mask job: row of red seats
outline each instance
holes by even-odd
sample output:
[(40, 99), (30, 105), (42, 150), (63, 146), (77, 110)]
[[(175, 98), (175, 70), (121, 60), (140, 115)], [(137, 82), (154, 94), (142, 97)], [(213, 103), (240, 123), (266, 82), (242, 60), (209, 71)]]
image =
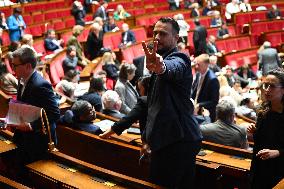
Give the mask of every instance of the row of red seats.
[[(194, 31), (192, 30), (188, 32), (188, 44), (186, 45), (190, 46), (191, 49), (195, 48), (193, 46), (193, 35)], [(207, 28), (207, 37), (209, 37), (211, 35), (215, 36), (216, 38), (217, 34), (219, 28)], [(229, 25), (228, 28), (229, 32), (231, 36), (236, 36), (235, 27), (234, 25)]]
[[(110, 33), (106, 33), (104, 36), (103, 41), (103, 45), (104, 47), (112, 49), (112, 50), (118, 48), (122, 40), (122, 35), (121, 37), (122, 32), (120, 31), (118, 32)], [(145, 27), (139, 27), (131, 29), (134, 33), (136, 38), (136, 42), (141, 42), (146, 40), (147, 38), (146, 32), (144, 28)]]
[(224, 39), (218, 40), (216, 41), (216, 45), (218, 49), (218, 50), (223, 51), (226, 53), (233, 51), (237, 51), (250, 48), (252, 47), (251, 45), (250, 38), (247, 34), (247, 36), (240, 36)]
[(263, 33), (262, 38), (262, 42), (267, 41), (269, 41), (271, 43), (272, 47), (277, 47), (284, 43), (284, 31), (274, 31), (270, 32), (267, 32)]
[[(243, 26), (245, 24), (253, 23), (254, 22), (263, 21), (267, 20), (267, 12), (269, 11), (251, 11), (253, 12), (239, 13), (235, 14), (234, 17), (234, 23), (236, 24), (237, 30), (236, 30), (238, 34), (240, 34)], [(281, 9), (281, 14), (284, 15), (284, 9)]]
[(129, 63), (132, 63), (134, 58), (144, 55), (145, 55), (145, 54), (143, 50), (142, 43), (138, 43), (133, 45), (132, 45), (128, 47), (120, 49), (122, 57), (122, 60), (124, 60)]
[(50, 11), (41, 12), (37, 12), (30, 14), (24, 14), (23, 17), (24, 20), (27, 25), (30, 25), (39, 23), (46, 22), (50, 21), (54, 19), (62, 18), (67, 19), (65, 18), (71, 16), (71, 13), (70, 8), (62, 8), (64, 9), (48, 10)]
[(254, 48), (253, 48), (241, 51), (233, 52), (225, 54), (223, 58), (224, 58), (224, 64), (221, 66), (225, 66), (228, 65), (234, 68), (235, 69), (240, 67), (244, 64), (252, 65), (251, 66), (253, 71), (256, 72), (257, 70), (257, 53), (258, 47)]
[[(54, 1), (49, 1), (33, 2), (29, 3), (21, 4), (21, 7), (23, 11), (23, 14), (28, 13), (39, 11), (45, 11), (49, 10), (56, 9), (64, 8), (65, 6), (65, 1), (63, 0), (56, 0)], [(4, 7), (0, 7), (0, 11), (4, 12), (6, 16), (8, 16), (12, 14), (14, 6), (8, 6)], [(18, 5), (15, 6), (18, 7)]]
[(259, 40), (261, 33), (276, 30), (282, 30), (284, 27), (284, 20), (272, 20), (272, 21), (254, 22), (250, 24), (251, 39), (252, 45), (258, 45), (262, 42)]

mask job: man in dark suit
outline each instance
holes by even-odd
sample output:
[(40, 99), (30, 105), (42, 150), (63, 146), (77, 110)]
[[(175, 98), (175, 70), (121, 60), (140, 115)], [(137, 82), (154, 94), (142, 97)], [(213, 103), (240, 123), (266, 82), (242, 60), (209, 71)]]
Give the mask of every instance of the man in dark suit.
[[(12, 66), (14, 70), (16, 75), (19, 79), (19, 85), (17, 97), (17, 100), (35, 106), (45, 109), (51, 128), (51, 134), (54, 141), (56, 139), (55, 130), (55, 122), (59, 119), (60, 113), (58, 105), (58, 100), (55, 95), (53, 91), (52, 87), (35, 69), (37, 62), (37, 58), (32, 49), (30, 48), (21, 48), (13, 52), (13, 60)], [(19, 154), (17, 154), (21, 157), (21, 161), (27, 163), (38, 159), (43, 157), (47, 149), (47, 137), (43, 134), (42, 130), (43, 130), (42, 126), (41, 119), (39, 119), (31, 123), (23, 123), (20, 125), (14, 125), (15, 129), (14, 140), (17, 145)]]
[(219, 56), (223, 56), (222, 55), (221, 51), (220, 53), (215, 43), (216, 39), (213, 35), (210, 35), (208, 39), (206, 51), (207, 54), (211, 55), (215, 55), (221, 57)]
[(201, 54), (206, 52), (206, 45), (207, 31), (205, 27), (201, 25), (199, 19), (195, 19), (194, 22), (196, 26), (194, 30), (193, 39), (194, 46), (195, 50), (195, 55), (197, 56)]
[(135, 86), (139, 78), (143, 76), (145, 74), (143, 73), (145, 68), (146, 68), (145, 65), (145, 55), (142, 56), (140, 56), (133, 59), (133, 63), (136, 67), (135, 74), (134, 78), (130, 81), (133, 86)]
[(120, 46), (121, 47), (125, 46), (129, 46), (135, 43), (136, 42), (136, 38), (134, 32), (130, 30), (128, 25), (127, 23), (123, 23), (122, 26), (122, 31), (123, 29), (122, 36), (122, 40)]
[(47, 36), (44, 40), (44, 46), (47, 51), (51, 51), (53, 52), (59, 49), (63, 49), (62, 48), (61, 44), (62, 45), (64, 41), (62, 40), (58, 40), (56, 39), (55, 30), (51, 29), (50, 28), (47, 32)]
[(108, 14), (106, 8), (107, 10), (108, 4), (106, 1), (103, 1), (101, 4), (101, 5), (96, 11), (93, 17), (94, 20), (96, 17), (100, 17), (102, 18), (104, 22), (108, 20)]
[(270, 19), (280, 19), (281, 17), (281, 13), (279, 9), (278, 9), (276, 4), (273, 4), (271, 9), (267, 12), (267, 18)]
[(194, 63), (195, 61), (195, 69), (197, 72), (195, 80), (192, 86), (192, 96), (191, 96), (195, 103), (195, 108), (198, 113), (198, 109), (202, 108), (202, 107), (206, 109), (210, 112), (210, 117), (212, 122), (215, 121), (216, 113), (216, 105), (218, 104), (219, 98), (219, 90), (220, 86), (217, 78), (213, 71), (209, 69), (209, 57), (207, 54), (203, 54), (195, 58)]
[(143, 156), (151, 151), (150, 178), (152, 182), (170, 188), (187, 188), (194, 185), (195, 156), (200, 149), (201, 135), (199, 128), (196, 121), (193, 116), (193, 105), (190, 98), (192, 79), (191, 63), (187, 55), (180, 52), (176, 48), (179, 37), (179, 28), (178, 24), (174, 19), (168, 18), (160, 18), (154, 26), (154, 46), (153, 50), (149, 50), (146, 46), (145, 42), (142, 43), (146, 58), (146, 65), (149, 70), (153, 72), (151, 77), (147, 99), (148, 103), (148, 113), (145, 131), (144, 130), (143, 137), (144, 144), (141, 153)]

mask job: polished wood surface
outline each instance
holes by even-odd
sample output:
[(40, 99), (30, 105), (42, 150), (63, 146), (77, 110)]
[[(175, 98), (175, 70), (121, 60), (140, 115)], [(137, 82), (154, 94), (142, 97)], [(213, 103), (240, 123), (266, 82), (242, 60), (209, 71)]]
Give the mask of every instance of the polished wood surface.
[(23, 185), (10, 179), (5, 177), (1, 175), (0, 176), (0, 188), (8, 188), (23, 189), (30, 189), (30, 188)]
[[(92, 176), (79, 171), (75, 171), (73, 168), (74, 172), (68, 170), (64, 168), (60, 167), (59, 163), (55, 161), (51, 160), (41, 160), (28, 165), (27, 166), (28, 168), (59, 181), (60, 181), (76, 188), (85, 189), (96, 188), (100, 189), (109, 188), (109, 186), (107, 186), (103, 183), (98, 182), (92, 179), (93, 178)], [(113, 189), (123, 188), (127, 188), (117, 185), (111, 188), (115, 188)]]
[(274, 189), (284, 189), (284, 178), (274, 187), (272, 188)]
[(108, 187), (117, 188), (137, 188), (141, 189), (152, 188), (162, 188), (158, 186), (135, 178), (134, 178), (111, 171), (83, 161), (67, 155), (60, 152), (51, 152), (48, 160), (41, 160), (27, 165), (30, 175), (30, 179), (35, 183), (37, 183), (36, 187), (42, 186), (45, 188), (49, 188), (43, 185), (47, 183), (50, 188), (56, 187), (56, 188), (64, 186), (67, 188), (78, 188), (82, 189), (97, 188), (110, 188)]

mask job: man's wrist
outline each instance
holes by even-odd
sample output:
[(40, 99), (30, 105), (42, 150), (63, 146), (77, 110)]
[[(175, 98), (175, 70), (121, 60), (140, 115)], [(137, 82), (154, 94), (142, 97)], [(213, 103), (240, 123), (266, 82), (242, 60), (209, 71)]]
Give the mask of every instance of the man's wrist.
[(164, 74), (166, 70), (166, 66), (164, 62), (163, 61), (161, 62), (162, 64), (161, 70), (156, 73), (159, 75)]

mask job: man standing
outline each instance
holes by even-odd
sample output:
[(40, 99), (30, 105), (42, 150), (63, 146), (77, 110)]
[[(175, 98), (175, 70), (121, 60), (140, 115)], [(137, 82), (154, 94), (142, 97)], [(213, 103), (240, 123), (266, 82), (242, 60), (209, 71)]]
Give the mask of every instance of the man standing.
[(186, 55), (177, 51), (177, 42), (179, 38), (179, 27), (177, 22), (171, 18), (160, 18), (155, 25), (154, 30), (154, 46), (153, 50), (149, 50), (146, 46), (145, 42), (142, 43), (146, 58), (146, 65), (149, 70), (153, 72), (150, 83), (148, 94), (148, 113), (146, 127), (143, 135), (143, 139), (145, 143), (141, 151), (142, 156), (151, 151), (150, 155), (151, 159), (150, 172), (151, 181), (157, 184), (171, 188), (187, 188), (193, 186), (195, 167), (195, 158), (200, 148), (200, 144), (202, 136), (196, 121), (193, 117), (193, 105), (190, 100), (191, 87), (192, 81), (192, 73), (190, 60)]
[[(20, 82), (18, 90), (17, 99), (18, 100), (24, 103), (43, 108), (46, 112), (51, 128), (52, 138), (55, 139), (55, 122), (59, 119), (60, 115), (57, 99), (52, 89), (52, 86), (44, 79), (41, 76), (35, 69), (37, 63), (37, 59), (35, 54), (32, 49), (27, 47), (25, 48), (21, 48), (13, 52), (12, 67), (14, 71)], [(19, 153), (19, 157), (21, 157), (21, 161), (27, 163), (44, 157), (45, 153), (47, 149), (47, 139), (42, 133), (42, 124), (40, 119), (39, 119), (31, 123), (23, 123), (20, 125), (14, 125), (15, 129), (14, 140), (17, 145)]]
[(207, 31), (205, 27), (201, 25), (199, 19), (195, 19), (194, 22), (196, 26), (194, 30), (193, 36), (193, 40), (195, 51), (195, 55), (197, 56), (201, 54), (206, 52), (207, 45), (206, 47), (206, 45)]
[(258, 63), (259, 67), (260, 68), (258, 69), (262, 71), (262, 75), (267, 75), (268, 72), (279, 67), (281, 67), (281, 62), (276, 49), (271, 47), (271, 43), (267, 41), (266, 40), (263, 44), (263, 48), (265, 48), (261, 51), (260, 51), (258, 56), (259, 58)]

